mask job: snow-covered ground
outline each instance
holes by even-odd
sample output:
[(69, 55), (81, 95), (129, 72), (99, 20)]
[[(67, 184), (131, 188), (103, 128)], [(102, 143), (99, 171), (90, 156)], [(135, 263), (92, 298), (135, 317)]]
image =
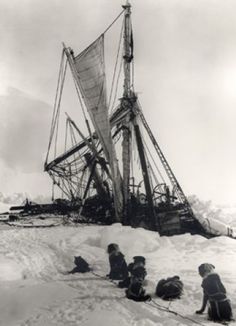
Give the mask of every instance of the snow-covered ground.
[(10, 205), (6, 203), (0, 202), (0, 213), (3, 213), (8, 212), (11, 205)]
[(235, 250), (236, 240), (225, 237), (220, 237), (208, 240), (200, 236), (192, 236), (188, 234), (170, 237), (161, 237), (155, 232), (122, 226), (118, 224), (110, 226), (80, 226), (76, 227), (60, 226), (46, 229), (34, 228), (29, 229), (5, 227), (0, 230), (0, 326), (29, 326), (33, 325), (42, 326), (70, 326), (74, 325), (95, 326), (118, 326), (122, 325), (127, 326), (194, 325), (194, 322), (160, 310), (148, 303), (136, 303), (125, 298), (124, 290), (109, 281), (97, 277), (91, 273), (69, 275), (63, 274), (74, 267), (73, 261), (74, 256), (81, 255), (89, 262), (97, 274), (104, 276), (108, 273), (109, 269), (106, 247), (111, 242), (117, 242), (129, 263), (134, 255), (142, 255), (146, 257), (147, 281), (146, 291), (151, 294), (156, 302), (166, 307), (170, 304), (154, 296), (155, 287), (158, 280), (178, 274), (184, 283), (184, 294), (182, 298), (171, 303), (170, 309), (180, 313), (188, 318), (205, 325), (217, 325), (208, 321), (206, 315), (196, 315), (195, 311), (200, 308), (202, 296), (201, 281), (197, 269), (201, 263), (209, 262), (215, 265), (228, 291), (228, 295), (231, 300), (234, 313), (236, 316), (236, 255)]

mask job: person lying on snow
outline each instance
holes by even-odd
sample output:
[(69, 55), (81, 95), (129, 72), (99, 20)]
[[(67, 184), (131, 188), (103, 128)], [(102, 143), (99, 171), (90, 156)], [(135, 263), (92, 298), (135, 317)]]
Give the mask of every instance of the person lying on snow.
[(147, 274), (146, 272), (145, 265), (145, 258), (142, 256), (137, 256), (133, 257), (133, 259), (134, 261), (128, 265), (128, 272), (131, 274), (127, 278), (120, 282), (119, 282), (118, 286), (121, 288), (128, 288), (130, 284), (131, 277), (132, 275), (142, 279), (144, 281), (145, 278)]
[(211, 264), (205, 263), (200, 265), (198, 269), (200, 275), (203, 279), (202, 283), (203, 293), (203, 299), (202, 306), (200, 310), (196, 311), (197, 314), (202, 314), (206, 307), (207, 303), (209, 303), (208, 312), (208, 319), (216, 322), (229, 321), (233, 319), (232, 312), (230, 302), (226, 295), (226, 290), (218, 274), (214, 272), (215, 267)]
[(129, 265), (131, 275), (129, 279), (128, 289), (124, 292), (126, 292), (126, 297), (129, 299), (136, 301), (146, 301), (151, 299), (150, 295), (146, 295), (143, 287), (143, 283), (146, 275), (147, 275), (145, 267), (145, 258), (141, 256), (135, 256), (133, 265)]
[(118, 245), (114, 243), (108, 245), (107, 251), (109, 255), (110, 271), (110, 273), (106, 276), (113, 280), (123, 280), (127, 278), (128, 276), (128, 271), (127, 264), (124, 258), (124, 255), (121, 253)]
[(158, 283), (156, 287), (156, 291), (155, 292), (157, 296), (162, 298), (164, 300), (171, 300), (175, 299), (180, 298), (183, 292), (183, 283), (180, 279), (179, 276), (175, 276), (165, 279), (161, 279)]

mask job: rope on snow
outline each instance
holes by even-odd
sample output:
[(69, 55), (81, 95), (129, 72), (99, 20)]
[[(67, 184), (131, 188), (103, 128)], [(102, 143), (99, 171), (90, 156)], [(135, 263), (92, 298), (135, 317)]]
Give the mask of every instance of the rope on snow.
[[(151, 298), (152, 299), (148, 302), (149, 301), (144, 302), (145, 304), (157, 309), (163, 311), (174, 314), (175, 315), (192, 322), (196, 324), (201, 326), (205, 326), (206, 325), (193, 319), (183, 315), (171, 309), (170, 308), (171, 301), (168, 307), (163, 306), (161, 305)], [(92, 274), (97, 277), (101, 279), (103, 279), (116, 285), (118, 284), (114, 281), (110, 279), (109, 279), (105, 276), (100, 275), (91, 271)]]
[[(193, 319), (183, 315), (171, 309), (170, 308), (169, 310), (170, 304), (169, 307), (166, 307), (159, 304), (155, 301), (152, 298), (150, 302), (145, 302), (146, 304), (152, 306), (150, 307), (154, 307), (159, 310), (174, 314), (175, 315), (192, 322), (199, 325), (204, 326), (206, 325)], [(153, 304), (153, 305), (151, 304), (152, 302)]]

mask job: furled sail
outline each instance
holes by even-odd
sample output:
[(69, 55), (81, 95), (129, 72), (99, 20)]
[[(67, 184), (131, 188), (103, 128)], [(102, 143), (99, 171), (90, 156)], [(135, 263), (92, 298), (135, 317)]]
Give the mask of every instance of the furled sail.
[(121, 178), (118, 166), (114, 145), (112, 141), (110, 124), (108, 116), (107, 98), (106, 89), (106, 81), (104, 59), (104, 36), (102, 35), (79, 55), (74, 58), (75, 69), (78, 76), (77, 80), (86, 106), (95, 129), (104, 151), (105, 156), (110, 166), (113, 180), (113, 186), (116, 209), (117, 213), (122, 211), (122, 195)]

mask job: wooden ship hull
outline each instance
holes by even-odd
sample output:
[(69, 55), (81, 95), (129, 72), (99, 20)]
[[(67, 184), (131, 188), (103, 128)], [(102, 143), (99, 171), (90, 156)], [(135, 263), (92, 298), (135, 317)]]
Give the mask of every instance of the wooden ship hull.
[[(134, 49), (133, 32), (131, 20), (131, 4), (127, 1), (119, 15), (103, 33), (83, 51), (76, 55), (72, 49), (63, 44), (61, 61), (47, 155), (44, 168), (52, 179), (53, 186), (61, 191), (64, 200), (55, 201), (50, 205), (25, 205), (12, 209), (25, 213), (38, 214), (42, 212), (56, 213), (61, 212), (69, 216), (73, 213), (74, 221), (102, 224), (120, 223), (137, 227), (142, 227), (156, 231), (163, 235), (181, 234), (186, 232), (204, 234), (204, 230), (194, 215), (190, 204), (148, 124), (134, 88)], [(81, 113), (79, 120), (84, 120), (84, 127), (78, 127), (78, 120), (70, 118), (74, 114), (66, 112), (64, 139), (65, 147), (58, 156), (57, 145), (62, 136), (59, 130), (59, 119), (61, 119), (62, 101), (68, 66), (72, 77)], [(120, 37), (118, 41), (118, 50), (114, 64), (113, 74), (110, 92), (108, 95), (105, 66), (104, 41), (108, 31), (123, 17)]]

